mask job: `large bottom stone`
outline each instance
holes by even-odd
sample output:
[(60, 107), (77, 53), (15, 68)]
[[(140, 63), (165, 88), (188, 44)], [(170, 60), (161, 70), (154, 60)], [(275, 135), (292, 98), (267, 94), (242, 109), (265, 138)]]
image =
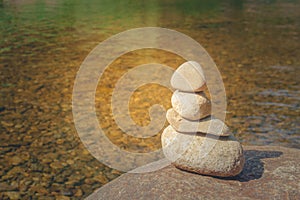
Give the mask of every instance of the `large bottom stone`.
[(195, 135), (191, 134), (179, 133), (170, 126), (168, 126), (164, 131), (162, 135), (162, 145), (165, 156), (177, 167), (181, 169), (201, 174), (208, 175), (223, 177), (235, 176), (241, 172), (243, 168), (244, 162), (243, 150), (240, 144), (232, 135), (228, 137), (224, 137), (210, 136), (202, 134), (197, 134)]

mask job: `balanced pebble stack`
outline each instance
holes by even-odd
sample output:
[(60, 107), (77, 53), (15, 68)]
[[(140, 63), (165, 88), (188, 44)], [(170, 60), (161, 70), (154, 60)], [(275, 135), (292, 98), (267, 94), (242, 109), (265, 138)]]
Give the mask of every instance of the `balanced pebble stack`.
[(162, 145), (165, 156), (178, 168), (188, 171), (195, 172), (200, 174), (223, 177), (234, 176), (238, 174), (242, 171), (244, 163), (244, 159), (242, 146), (234, 137), (224, 122), (211, 116), (211, 102), (206, 96), (204, 92), (206, 85), (206, 81), (202, 67), (197, 62), (189, 61), (182, 64), (174, 73), (171, 79), (171, 86), (177, 90), (173, 93), (171, 101), (173, 107), (167, 111), (167, 119), (170, 125), (163, 131), (162, 138)]

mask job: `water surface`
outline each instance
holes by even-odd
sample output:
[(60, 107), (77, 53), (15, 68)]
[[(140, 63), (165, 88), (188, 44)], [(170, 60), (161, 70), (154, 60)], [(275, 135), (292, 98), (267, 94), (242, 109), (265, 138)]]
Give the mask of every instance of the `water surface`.
[[(300, 2), (271, 0), (249, 1), (226, 0), (200, 1), (193, 0), (186, 2), (182, 0), (144, 1), (126, 0), (118, 3), (106, 0), (81, 1), (77, 0), (49, 1), (36, 0), (20, 1), (11, 1), (1, 0), (0, 5), (0, 81), (1, 87), (0, 107), (1, 129), (0, 162), (0, 183), (4, 190), (0, 192), (0, 199), (19, 197), (24, 199), (46, 197), (50, 199), (70, 196), (79, 199), (91, 193), (97, 188), (118, 176), (120, 172), (103, 165), (93, 158), (80, 142), (73, 123), (71, 105), (73, 84), (80, 65), (89, 52), (100, 42), (117, 33), (132, 28), (151, 26), (157, 26), (173, 29), (188, 35), (204, 46), (216, 63), (220, 71), (225, 85), (228, 106), (226, 121), (235, 136), (245, 145), (273, 145), (298, 148), (300, 143), (299, 124), (299, 68), (300, 47), (299, 43), (300, 17)], [(128, 53), (115, 61), (104, 74), (97, 89), (96, 102), (97, 114), (102, 127), (113, 143), (128, 151), (145, 152), (160, 148), (160, 135), (144, 140), (127, 136), (116, 126), (111, 113), (110, 100), (114, 86), (120, 77), (129, 70), (140, 64), (154, 62), (165, 64), (175, 68), (185, 60), (173, 54), (150, 49)], [(149, 121), (148, 108), (157, 102), (169, 109), (171, 92), (157, 85), (148, 85), (140, 88), (133, 95), (129, 104), (132, 117), (138, 125), (147, 125)]]

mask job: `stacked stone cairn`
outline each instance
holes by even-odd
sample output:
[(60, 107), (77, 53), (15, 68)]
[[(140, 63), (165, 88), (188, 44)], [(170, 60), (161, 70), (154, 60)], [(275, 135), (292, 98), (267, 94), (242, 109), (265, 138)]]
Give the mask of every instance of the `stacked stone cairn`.
[(162, 138), (162, 143), (163, 151), (167, 159), (171, 161), (173, 165), (180, 169), (201, 174), (222, 177), (226, 177), (238, 175), (242, 171), (244, 163), (244, 159), (242, 146), (234, 137), (223, 121), (211, 116), (211, 103), (204, 93), (206, 86), (206, 81), (202, 67), (196, 61), (189, 61), (182, 64), (174, 73), (171, 79), (171, 86), (177, 90), (173, 93), (171, 101), (173, 107), (167, 111), (166, 117), (170, 125), (163, 131)]

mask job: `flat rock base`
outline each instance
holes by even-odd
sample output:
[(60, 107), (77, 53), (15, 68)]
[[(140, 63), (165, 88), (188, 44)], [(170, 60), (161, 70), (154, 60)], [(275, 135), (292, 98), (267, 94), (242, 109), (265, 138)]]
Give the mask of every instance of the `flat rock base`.
[(296, 199), (300, 199), (300, 150), (281, 147), (269, 146), (243, 146), (246, 161), (243, 170), (239, 175), (229, 178), (218, 178), (190, 173), (178, 169), (173, 166), (169, 166), (163, 169), (154, 172), (141, 174), (125, 174), (105, 185), (92, 194), (87, 199), (157, 199), (165, 200), (170, 199)]

